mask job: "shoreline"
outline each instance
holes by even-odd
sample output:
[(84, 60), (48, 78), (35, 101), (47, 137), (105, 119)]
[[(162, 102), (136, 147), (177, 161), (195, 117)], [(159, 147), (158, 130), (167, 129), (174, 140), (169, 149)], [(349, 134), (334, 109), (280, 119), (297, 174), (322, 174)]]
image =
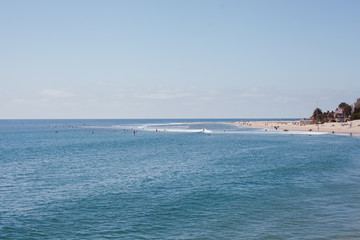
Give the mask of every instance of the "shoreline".
[(352, 136), (360, 136), (360, 120), (357, 120), (345, 122), (335, 122), (320, 124), (310, 124), (310, 121), (300, 120), (295, 121), (247, 121), (233, 122), (233, 124), (248, 128), (255, 128), (264, 129), (264, 131), (272, 130), (279, 131), (294, 131), (309, 132), (310, 135), (312, 131), (313, 132), (320, 132), (339, 135)]

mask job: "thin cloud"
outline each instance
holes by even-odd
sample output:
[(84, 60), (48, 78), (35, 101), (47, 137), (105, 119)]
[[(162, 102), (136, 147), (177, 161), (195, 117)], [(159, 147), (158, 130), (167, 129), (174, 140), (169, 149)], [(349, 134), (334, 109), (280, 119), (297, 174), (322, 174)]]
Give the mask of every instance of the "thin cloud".
[(257, 88), (252, 88), (250, 91), (244, 92), (240, 94), (240, 96), (245, 98), (249, 97), (253, 98), (252, 97), (260, 98), (258, 97), (265, 97), (269, 95), (267, 94), (263, 91)]
[(192, 97), (196, 96), (195, 94), (188, 90), (180, 89), (161, 89), (152, 93), (146, 94), (142, 94), (138, 96), (141, 98), (157, 100), (177, 99), (179, 98)]
[(277, 102), (292, 102), (299, 101), (299, 98), (290, 96), (278, 96), (273, 99), (273, 100)]
[(96, 85), (106, 87), (112, 87), (113, 85), (113, 84), (107, 81), (98, 81), (97, 80)]
[(16, 104), (27, 104), (29, 101), (25, 99), (21, 98), (15, 98), (17, 99), (13, 99), (12, 102)]
[(66, 91), (62, 90), (50, 89), (45, 89), (41, 91), (40, 94), (44, 96), (52, 97), (57, 98), (64, 98), (73, 96), (75, 95), (71, 92)]
[(214, 90), (210, 90), (206, 92), (203, 95), (199, 96), (198, 100), (203, 101), (211, 101), (216, 99), (220, 94), (218, 91)]

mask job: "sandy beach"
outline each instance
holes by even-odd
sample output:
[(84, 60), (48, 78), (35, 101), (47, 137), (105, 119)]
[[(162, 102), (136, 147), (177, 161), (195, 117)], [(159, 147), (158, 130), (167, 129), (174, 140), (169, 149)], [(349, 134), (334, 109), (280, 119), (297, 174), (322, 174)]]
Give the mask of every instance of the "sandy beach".
[(310, 121), (299, 120), (297, 121), (247, 121), (235, 122), (233, 123), (244, 127), (253, 128), (259, 128), (264, 129), (264, 131), (268, 130), (287, 131), (299, 131), (320, 132), (326, 132), (332, 134), (337, 134), (353, 136), (360, 136), (360, 120), (351, 121), (345, 122), (336, 122), (320, 124), (311, 124)]

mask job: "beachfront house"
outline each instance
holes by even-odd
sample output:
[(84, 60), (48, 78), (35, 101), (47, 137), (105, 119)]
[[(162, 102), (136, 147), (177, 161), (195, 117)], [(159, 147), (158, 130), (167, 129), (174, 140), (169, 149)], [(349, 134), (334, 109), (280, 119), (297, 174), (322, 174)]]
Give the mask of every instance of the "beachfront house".
[(337, 122), (341, 122), (345, 120), (345, 117), (343, 109), (339, 108), (337, 108), (334, 113), (334, 117)]

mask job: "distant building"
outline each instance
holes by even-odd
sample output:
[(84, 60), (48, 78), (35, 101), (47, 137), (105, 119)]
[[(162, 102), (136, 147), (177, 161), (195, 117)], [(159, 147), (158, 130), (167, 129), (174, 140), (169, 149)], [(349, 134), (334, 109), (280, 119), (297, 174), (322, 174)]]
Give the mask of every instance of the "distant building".
[(343, 109), (339, 108), (337, 108), (334, 113), (334, 116), (335, 120), (339, 122), (344, 121), (345, 117)]

